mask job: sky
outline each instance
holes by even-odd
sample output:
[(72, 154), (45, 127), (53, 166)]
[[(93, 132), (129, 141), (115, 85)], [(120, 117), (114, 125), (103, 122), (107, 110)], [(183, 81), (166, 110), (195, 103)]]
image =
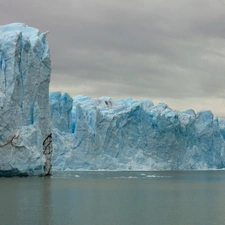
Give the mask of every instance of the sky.
[(103, 96), (110, 96), (113, 100), (130, 97), (137, 99), (150, 99), (156, 104), (163, 102), (167, 103), (172, 109), (181, 110), (192, 108), (197, 112), (208, 108), (217, 116), (225, 118), (225, 0), (83, 0), (41, 0), (37, 1), (23, 0), (0, 0), (0, 25), (16, 22), (21, 22), (38, 29), (42, 32), (49, 31), (47, 39), (50, 47), (52, 64), (50, 91), (57, 91), (66, 92), (73, 96), (81, 94), (97, 98)]

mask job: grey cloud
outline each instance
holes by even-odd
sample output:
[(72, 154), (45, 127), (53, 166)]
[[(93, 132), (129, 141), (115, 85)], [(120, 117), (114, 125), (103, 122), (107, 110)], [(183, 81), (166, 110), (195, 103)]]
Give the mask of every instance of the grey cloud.
[(225, 18), (225, 2), (221, 0), (173, 0), (169, 1), (137, 0), (124, 1), (118, 0), (111, 1), (99, 0), (68, 0), (62, 1), (58, 0), (38, 1), (21, 0), (19, 1), (2, 1), (0, 11), (0, 20), (2, 24), (19, 21), (35, 27), (43, 31), (50, 30), (48, 38), (52, 57), (52, 75), (51, 90), (68, 91), (71, 95), (84, 94), (96, 97), (106, 95), (116, 98), (124, 98), (130, 96), (135, 98), (162, 99), (167, 99), (172, 102), (178, 102), (175, 107), (183, 107), (183, 98), (188, 109), (194, 99), (220, 99), (225, 97), (224, 88), (225, 78), (224, 74), (225, 68), (225, 28), (224, 24)]

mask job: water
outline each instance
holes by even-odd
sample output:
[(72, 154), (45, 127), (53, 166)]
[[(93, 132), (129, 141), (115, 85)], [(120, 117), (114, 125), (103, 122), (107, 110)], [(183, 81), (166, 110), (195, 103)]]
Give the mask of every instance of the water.
[(53, 177), (49, 178), (0, 178), (0, 224), (5, 225), (113, 225), (213, 225), (224, 224), (225, 218), (224, 208), (225, 204), (225, 171), (189, 172), (177, 172), (79, 172), (55, 173)]

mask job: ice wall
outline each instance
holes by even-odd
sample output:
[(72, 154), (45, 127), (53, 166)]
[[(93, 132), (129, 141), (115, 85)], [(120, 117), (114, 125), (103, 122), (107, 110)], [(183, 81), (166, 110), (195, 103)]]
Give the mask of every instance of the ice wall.
[(21, 23), (14, 23), (0, 27), (0, 175), (17, 175), (26, 174), (31, 175), (48, 174), (51, 169), (50, 161), (52, 148), (51, 139), (51, 129), (49, 103), (49, 86), (51, 69), (51, 65), (48, 45), (46, 41), (46, 33), (40, 34), (38, 30), (27, 26)]
[[(65, 118), (67, 124), (71, 124), (70, 119), (72, 115), (72, 129), (66, 129), (58, 123), (58, 119), (52, 117), (53, 130), (54, 150), (52, 161), (54, 170), (168, 170), (201, 169), (216, 169), (224, 167), (224, 140), (221, 134), (224, 129), (222, 126), (222, 121), (219, 122), (217, 117), (213, 116), (212, 112), (207, 110), (195, 114), (194, 110), (189, 110), (181, 112), (170, 109), (166, 104), (162, 103), (154, 106), (152, 102), (148, 100), (144, 101), (135, 101), (129, 98), (125, 100), (120, 100), (114, 101), (108, 97), (104, 97), (97, 99), (92, 99), (86, 96), (76, 96), (74, 98), (72, 111), (71, 108), (71, 101), (62, 101), (60, 96), (58, 105), (62, 105), (69, 110), (61, 110), (60, 118)], [(51, 107), (53, 115), (56, 108)], [(53, 96), (58, 94), (51, 93)]]
[(68, 132), (70, 133), (72, 129), (72, 112), (71, 114), (73, 99), (69, 96), (70, 95), (66, 93), (62, 95), (60, 92), (53, 92), (55, 93), (50, 93), (50, 100), (51, 118), (53, 122), (54, 120), (54, 127), (59, 129), (60, 131), (64, 132)]

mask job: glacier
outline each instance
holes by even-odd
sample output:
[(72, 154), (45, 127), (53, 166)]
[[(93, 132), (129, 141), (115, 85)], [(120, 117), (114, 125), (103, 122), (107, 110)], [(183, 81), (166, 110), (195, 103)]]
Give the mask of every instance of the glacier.
[(51, 135), (51, 124), (49, 102), (49, 87), (51, 68), (51, 64), (48, 44), (46, 40), (47, 33), (41, 33), (36, 29), (28, 26), (22, 23), (14, 23), (0, 26), (0, 119), (0, 176), (25, 175), (45, 175), (51, 173), (51, 154), (52, 150)]
[(109, 97), (93, 98), (82, 95), (71, 97), (68, 93), (55, 92), (49, 93), (49, 88), (51, 69), (51, 64), (49, 48), (46, 38), (47, 33), (41, 33), (36, 29), (21, 23), (14, 23), (0, 27), (0, 158), (0, 176), (27, 175), (49, 175), (53, 171), (82, 170), (196, 170), (221, 169), (225, 167), (225, 120), (216, 116), (209, 110), (204, 110), (196, 113), (191, 109), (183, 111), (172, 110), (166, 103), (153, 104), (151, 100), (135, 100), (131, 98), (114, 100)]
[(114, 101), (109, 97), (102, 97), (98, 99), (92, 99), (87, 96), (76, 96), (72, 99), (67, 93), (54, 92), (50, 94), (50, 104), (52, 124), (54, 151), (52, 157), (52, 162), (53, 170), (57, 171), (74, 170), (195, 170), (219, 169), (224, 168), (225, 162), (224, 153), (225, 120), (214, 116), (210, 110), (205, 110), (195, 113), (192, 109), (184, 111), (179, 111), (173, 110), (163, 103), (155, 105), (149, 100), (133, 100), (129, 98), (125, 100), (118, 100)]

